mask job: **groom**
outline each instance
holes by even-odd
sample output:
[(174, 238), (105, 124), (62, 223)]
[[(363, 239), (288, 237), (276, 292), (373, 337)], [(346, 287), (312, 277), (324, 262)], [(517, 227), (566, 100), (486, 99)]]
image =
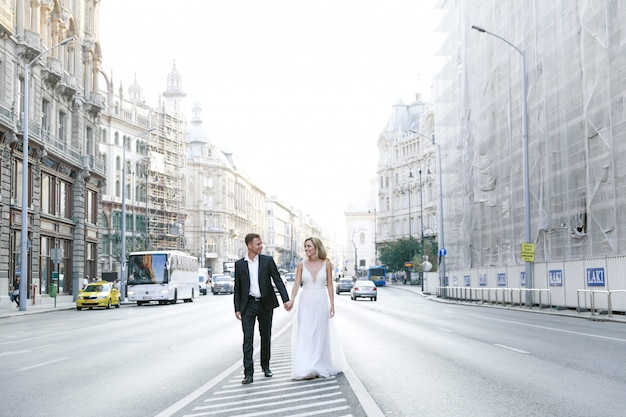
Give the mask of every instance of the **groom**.
[[(289, 300), (288, 294), (273, 258), (265, 255), (261, 255), (263, 244), (259, 234), (251, 233), (245, 236), (245, 241), (248, 251), (245, 257), (235, 262), (234, 303), (235, 315), (242, 323), (243, 337), (243, 352), (244, 378), (241, 384), (249, 384), (253, 382), (254, 365), (253, 358), (253, 341), (255, 321), (259, 321), (259, 331), (261, 339), (261, 352), (260, 361), (265, 377), (272, 377), (273, 374), (269, 367), (270, 357), (271, 332), (273, 311), (279, 304), (271, 282), (273, 280), (284, 304)], [(284, 308), (288, 310), (288, 305)]]

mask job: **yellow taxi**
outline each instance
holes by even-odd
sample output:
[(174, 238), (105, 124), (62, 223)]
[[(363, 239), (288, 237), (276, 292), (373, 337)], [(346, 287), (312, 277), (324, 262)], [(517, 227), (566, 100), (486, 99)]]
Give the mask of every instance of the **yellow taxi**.
[(116, 308), (120, 308), (121, 296), (120, 292), (116, 287), (114, 283), (105, 281), (90, 282), (86, 287), (79, 292), (76, 301), (76, 307), (78, 311), (84, 308), (102, 307), (110, 309), (113, 304)]

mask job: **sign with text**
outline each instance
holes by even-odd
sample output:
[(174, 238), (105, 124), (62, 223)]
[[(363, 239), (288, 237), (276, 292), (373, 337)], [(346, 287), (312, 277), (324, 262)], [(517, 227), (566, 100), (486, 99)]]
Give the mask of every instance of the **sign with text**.
[(587, 268), (586, 272), (587, 284), (589, 286), (594, 286), (605, 287), (605, 273), (604, 268)]
[(486, 286), (487, 282), (487, 275), (486, 273), (483, 273), (479, 274), (479, 285), (482, 286)]
[(563, 271), (561, 270), (550, 270), (549, 273), (549, 285), (552, 286), (563, 286)]
[(470, 276), (471, 275), (464, 275), (464, 282), (465, 286), (469, 287), (471, 283)]
[(522, 243), (521, 248), (521, 259), (525, 262), (534, 262), (535, 258), (535, 247), (534, 243)]
[(497, 276), (497, 285), (500, 286), (506, 286), (506, 273), (498, 273)]

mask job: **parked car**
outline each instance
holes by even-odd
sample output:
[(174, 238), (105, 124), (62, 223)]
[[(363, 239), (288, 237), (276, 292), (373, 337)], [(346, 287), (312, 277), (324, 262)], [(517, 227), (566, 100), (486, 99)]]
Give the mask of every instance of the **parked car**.
[(214, 274), (211, 279), (212, 280), (211, 289), (213, 295), (222, 294), (233, 294), (234, 290), (234, 284), (232, 279), (230, 276), (221, 274)]
[(83, 308), (103, 307), (104, 308), (110, 309), (113, 304), (116, 308), (120, 308), (121, 299), (121, 295), (114, 283), (105, 281), (99, 281), (90, 283), (83, 289), (79, 291), (76, 300), (76, 306), (77, 310), (81, 310)]
[(336, 286), (336, 294), (339, 294), (338, 295), (342, 292), (350, 292), (354, 285), (354, 281), (350, 278), (340, 278), (337, 283)]
[(377, 301), (377, 288), (375, 284), (370, 280), (359, 280), (354, 283), (354, 285), (350, 291), (352, 300), (356, 300), (358, 298), (370, 298), (371, 301)]
[(286, 276), (286, 280), (287, 282), (291, 282), (295, 281), (295, 273), (287, 273)]

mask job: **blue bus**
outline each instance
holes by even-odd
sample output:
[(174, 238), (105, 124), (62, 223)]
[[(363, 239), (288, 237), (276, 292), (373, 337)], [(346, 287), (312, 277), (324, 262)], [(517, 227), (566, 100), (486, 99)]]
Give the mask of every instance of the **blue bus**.
[(376, 286), (386, 286), (386, 267), (382, 266), (369, 266), (367, 272), (367, 278), (375, 283)]

